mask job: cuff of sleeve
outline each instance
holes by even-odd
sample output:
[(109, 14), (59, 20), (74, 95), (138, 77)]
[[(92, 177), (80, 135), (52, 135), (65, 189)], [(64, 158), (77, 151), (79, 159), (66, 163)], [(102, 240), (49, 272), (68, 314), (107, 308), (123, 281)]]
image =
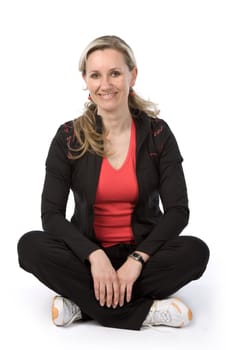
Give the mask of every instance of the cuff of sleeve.
[(79, 246), (74, 247), (73, 244), (69, 243), (66, 239), (65, 241), (68, 246), (77, 257), (84, 263), (86, 262), (89, 255), (94, 251), (100, 249), (100, 248), (98, 245), (91, 241), (87, 240), (85, 244), (85, 246), (77, 247)]
[(165, 241), (163, 240), (151, 240), (150, 242), (146, 242), (145, 240), (140, 243), (139, 244), (135, 249), (143, 252), (151, 256), (153, 256), (165, 243)]

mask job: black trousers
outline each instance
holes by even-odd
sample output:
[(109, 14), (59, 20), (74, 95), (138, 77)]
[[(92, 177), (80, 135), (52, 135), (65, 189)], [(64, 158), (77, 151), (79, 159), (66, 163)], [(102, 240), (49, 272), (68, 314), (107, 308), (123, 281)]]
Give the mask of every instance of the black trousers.
[[(18, 244), (19, 263), (22, 268), (33, 274), (43, 283), (48, 287), (57, 293), (75, 302), (81, 308), (84, 319), (92, 319), (98, 321), (102, 326), (125, 329), (139, 330), (148, 313), (153, 300), (166, 298), (171, 295), (191, 281), (199, 278), (205, 270), (209, 257), (209, 250), (206, 244), (199, 239), (191, 236), (180, 236), (172, 240), (166, 242), (164, 246), (147, 262), (140, 276), (133, 286), (133, 296), (131, 302), (125, 303), (123, 307), (111, 308), (101, 307), (95, 297), (93, 287), (93, 281), (91, 276), (89, 263), (82, 263), (63, 242), (56, 239), (51, 235), (46, 232), (38, 231), (32, 231), (22, 236)], [(132, 245), (121, 244), (105, 249), (115, 269), (119, 268), (127, 258), (128, 254), (135, 249)]]

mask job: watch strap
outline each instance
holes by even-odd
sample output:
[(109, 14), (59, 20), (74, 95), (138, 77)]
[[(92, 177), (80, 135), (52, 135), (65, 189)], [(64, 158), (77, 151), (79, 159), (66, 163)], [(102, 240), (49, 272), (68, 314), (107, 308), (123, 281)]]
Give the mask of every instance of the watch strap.
[(129, 254), (129, 258), (130, 257), (135, 260), (140, 262), (142, 265), (143, 267), (145, 264), (145, 262), (143, 258), (140, 254), (136, 252), (131, 252), (133, 253)]

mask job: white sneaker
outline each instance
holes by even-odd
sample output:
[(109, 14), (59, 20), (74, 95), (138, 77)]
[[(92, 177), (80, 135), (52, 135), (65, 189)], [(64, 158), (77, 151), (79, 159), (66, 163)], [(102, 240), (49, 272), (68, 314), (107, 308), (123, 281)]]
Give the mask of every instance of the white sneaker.
[(158, 300), (154, 301), (146, 318), (144, 322), (143, 321), (143, 326), (157, 326), (161, 325), (173, 327), (182, 327), (187, 325), (192, 319), (192, 312), (183, 302), (176, 298), (171, 298), (163, 300)]
[(53, 300), (52, 307), (52, 317), (53, 323), (57, 326), (67, 326), (69, 325), (75, 321), (82, 319), (82, 315), (80, 309), (75, 303), (68, 299), (60, 296), (55, 296)]

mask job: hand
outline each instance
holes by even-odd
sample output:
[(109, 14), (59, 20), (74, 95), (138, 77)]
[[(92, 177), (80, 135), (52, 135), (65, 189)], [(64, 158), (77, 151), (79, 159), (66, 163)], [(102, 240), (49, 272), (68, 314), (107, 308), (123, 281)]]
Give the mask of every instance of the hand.
[(90, 254), (88, 258), (91, 264), (91, 272), (93, 280), (95, 296), (99, 302), (102, 307), (106, 304), (107, 307), (114, 307), (114, 308), (118, 305), (119, 301), (119, 284), (117, 274), (110, 261), (110, 260), (103, 250), (99, 249)]
[(119, 305), (121, 306), (125, 305), (124, 304), (125, 297), (127, 302), (130, 302), (132, 295), (132, 293), (133, 285), (140, 275), (142, 270), (142, 264), (138, 261), (136, 261), (128, 257), (128, 258), (124, 264), (117, 270), (117, 274), (119, 283)]
[[(125, 297), (127, 302), (131, 302), (130, 301), (132, 297), (132, 293), (133, 285), (140, 275), (142, 271), (143, 266), (142, 265), (139, 261), (136, 261), (129, 257), (128, 258), (125, 263), (121, 266), (117, 272), (120, 287), (119, 292), (119, 306), (123, 306)], [(146, 262), (150, 259), (150, 255), (146, 253), (137, 250), (136, 252), (141, 255), (144, 261), (145, 262)]]

